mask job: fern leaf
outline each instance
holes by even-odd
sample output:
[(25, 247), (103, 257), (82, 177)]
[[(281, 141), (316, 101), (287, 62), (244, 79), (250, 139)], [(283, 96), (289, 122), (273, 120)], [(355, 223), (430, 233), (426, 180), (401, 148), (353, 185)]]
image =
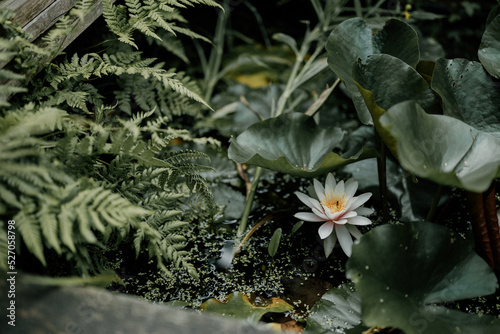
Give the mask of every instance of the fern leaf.
[(47, 202), (42, 202), (41, 209), (37, 217), (41, 227), (42, 235), (48, 246), (54, 249), (59, 254), (61, 254), (61, 250), (60, 243), (58, 235), (58, 221), (56, 215), (53, 211), (51, 206)]
[(35, 205), (33, 202), (29, 202), (24, 205), (22, 210), (16, 215), (14, 219), (16, 222), (16, 228), (23, 241), (30, 252), (36, 256), (41, 263), (45, 266), (47, 265), (43, 251), (43, 245), (42, 238), (39, 225), (37, 221), (36, 217), (32, 210), (33, 210)]

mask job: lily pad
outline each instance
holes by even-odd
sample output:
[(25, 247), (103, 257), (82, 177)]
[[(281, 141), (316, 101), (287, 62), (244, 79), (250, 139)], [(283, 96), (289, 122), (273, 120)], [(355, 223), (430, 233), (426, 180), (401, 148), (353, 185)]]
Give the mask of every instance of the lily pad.
[(355, 289), (354, 284), (344, 284), (339, 287), (328, 290), (322, 297), (313, 307), (307, 319), (307, 325), (304, 334), (341, 333), (343, 330), (352, 328), (361, 323), (361, 300)]
[(411, 99), (417, 101), (429, 112), (434, 113), (439, 111), (440, 107), (435, 93), (433, 92), (428, 83), (415, 69), (398, 58), (384, 54), (368, 55), (364, 61), (358, 61), (353, 67), (352, 75), (364, 100), (370, 112), (377, 130), (391, 151), (396, 155), (396, 144), (393, 137), (379, 124), (379, 119), (385, 112), (390, 107), (400, 102)]
[(289, 311), (293, 309), (293, 306), (279, 298), (273, 297), (268, 305), (264, 306), (258, 306), (252, 305), (248, 298), (245, 294), (239, 292), (235, 292), (227, 296), (227, 302), (221, 302), (216, 299), (211, 299), (204, 302), (199, 308), (203, 311), (217, 313), (221, 315), (242, 319), (251, 319), (258, 321), (265, 314), (270, 312), (277, 313), (281, 313)]
[(468, 243), (452, 231), (440, 225), (423, 222), (414, 222), (401, 225), (384, 225), (373, 229), (361, 237), (359, 243), (354, 245), (352, 255), (347, 264), (347, 276), (354, 281), (362, 302), (362, 322), (368, 326), (396, 327), (408, 334), (476, 333), (491, 334), (500, 332), (500, 319), (485, 315), (479, 316), (445, 308), (436, 304), (491, 294), (495, 292), (497, 280), (493, 271), (484, 260), (475, 254)]
[(331, 33), (328, 39), (326, 47), (328, 55), (328, 63), (333, 72), (343, 81), (355, 105), (360, 120), (365, 124), (371, 124), (371, 117), (357, 88), (352, 78), (351, 71), (353, 64), (360, 59), (365, 60), (368, 55), (383, 53), (391, 55), (400, 59), (410, 66), (415, 67), (419, 60), (419, 55), (418, 36), (411, 26), (402, 21), (395, 19), (388, 20), (382, 30), (375, 35), (374, 34), (371, 27), (361, 18), (353, 18), (345, 21), (338, 25)]
[(478, 52), (478, 58), (489, 74), (498, 79), (500, 78), (500, 15), (498, 15), (489, 23), (482, 37), (481, 43)]
[(228, 152), (229, 158), (239, 163), (245, 163), (259, 166), (272, 170), (300, 177), (315, 177), (355, 161), (376, 156), (376, 150), (364, 148), (352, 156), (345, 158), (331, 151), (337, 146), (343, 138), (344, 134), (340, 128), (334, 128), (324, 129), (318, 126), (312, 118), (301, 113), (287, 113), (276, 117), (262, 121), (251, 126), (237, 137), (232, 139)]
[(500, 137), (500, 114), (498, 111), (498, 105), (500, 101), (500, 85), (498, 81), (494, 81), (488, 74), (480, 63), (471, 61), (464, 59), (455, 59), (451, 60), (443, 59), (439, 59), (436, 64), (432, 81), (432, 87), (442, 98), (444, 114), (461, 120), (479, 130)]
[(415, 101), (406, 101), (391, 107), (380, 119), (380, 124), (397, 142), (398, 158), (403, 168), (421, 177), (429, 179), (440, 184), (460, 187), (471, 191), (482, 192), (487, 189), (495, 177), (500, 177), (500, 139), (485, 132), (481, 132), (469, 125), (455, 118), (443, 115), (428, 115)]

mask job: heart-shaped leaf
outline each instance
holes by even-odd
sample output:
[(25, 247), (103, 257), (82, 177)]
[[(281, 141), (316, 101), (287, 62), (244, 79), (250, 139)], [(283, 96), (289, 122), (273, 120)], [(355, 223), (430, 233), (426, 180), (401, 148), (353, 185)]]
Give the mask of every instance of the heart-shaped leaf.
[(478, 58), (489, 74), (498, 79), (500, 78), (500, 15), (498, 15), (489, 23), (482, 37), (481, 43), (478, 52)]
[(485, 191), (489, 186), (494, 178), (500, 176), (500, 139), (489, 134), (481, 132), (469, 125), (457, 119), (442, 115), (429, 115), (417, 104), (413, 101), (406, 101), (391, 107), (380, 119), (380, 124), (397, 142), (398, 158), (403, 168), (417, 175), (441, 184), (460, 187), (471, 191), (480, 192)]
[(264, 306), (258, 306), (252, 305), (248, 298), (245, 294), (239, 292), (235, 292), (227, 296), (226, 302), (221, 302), (216, 299), (211, 299), (204, 302), (199, 308), (203, 311), (217, 313), (226, 316), (242, 319), (251, 319), (258, 321), (265, 314), (269, 312), (280, 313), (292, 310), (293, 306), (279, 298), (273, 297), (268, 305)]
[(382, 30), (375, 35), (374, 34), (371, 27), (361, 18), (353, 18), (345, 21), (338, 25), (331, 33), (328, 39), (326, 47), (328, 55), (328, 63), (330, 67), (335, 73), (344, 83), (355, 105), (360, 120), (365, 124), (371, 124), (371, 117), (358, 90), (355, 85), (351, 75), (352, 65), (359, 59), (365, 60), (367, 56), (374, 54), (383, 53), (391, 55), (400, 59), (409, 65), (415, 67), (419, 60), (419, 55), (418, 38), (416, 32), (409, 25), (402, 21), (394, 19), (388, 20)]
[(428, 82), (413, 68), (398, 58), (384, 54), (374, 54), (366, 57), (365, 61), (359, 61), (353, 66), (352, 75), (364, 100), (370, 112), (377, 130), (391, 151), (396, 154), (396, 144), (393, 137), (379, 124), (379, 119), (385, 112), (390, 107), (402, 101), (413, 99), (419, 102), (428, 112), (437, 112), (440, 108), (436, 95), (429, 86)]
[(344, 284), (339, 287), (328, 290), (313, 307), (307, 319), (307, 325), (304, 334), (338, 333), (342, 330), (349, 329), (361, 323), (361, 300), (355, 289), (353, 283), (348, 284)]
[(287, 113), (276, 117), (262, 121), (251, 126), (237, 137), (232, 139), (228, 152), (229, 158), (239, 163), (245, 163), (254, 165), (300, 177), (315, 177), (350, 163), (364, 159), (376, 156), (375, 150), (364, 148), (353, 156), (345, 158), (331, 151), (338, 146), (345, 133), (339, 128), (324, 129), (318, 126), (312, 118), (301, 113)]
[(347, 264), (347, 276), (354, 281), (362, 302), (362, 321), (369, 326), (378, 326), (395, 327), (401, 329), (407, 334), (479, 333), (491, 334), (500, 332), (500, 319), (490, 316), (478, 316), (448, 309), (435, 304), (475, 297), (494, 293), (497, 285), (497, 280), (494, 273), (487, 263), (474, 253), (467, 242), (450, 230), (440, 225), (423, 222), (415, 222), (402, 225), (384, 225), (373, 229), (361, 237), (359, 243), (354, 245), (352, 255)]
[(500, 114), (498, 111), (498, 106), (500, 102), (500, 83), (491, 78), (480, 63), (471, 61), (464, 59), (455, 59), (451, 60), (443, 59), (439, 59), (436, 64), (432, 81), (432, 87), (442, 98), (444, 114), (461, 120), (478, 130), (500, 137)]

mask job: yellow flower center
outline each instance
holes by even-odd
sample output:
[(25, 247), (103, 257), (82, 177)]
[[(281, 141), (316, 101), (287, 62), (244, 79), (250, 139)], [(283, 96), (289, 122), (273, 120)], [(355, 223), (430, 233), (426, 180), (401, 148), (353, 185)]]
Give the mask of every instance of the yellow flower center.
[(345, 210), (347, 199), (346, 201), (346, 196), (344, 192), (341, 196), (336, 196), (333, 192), (330, 194), (326, 193), (326, 199), (322, 201), (321, 202), (322, 205), (328, 208), (329, 208), (332, 213), (339, 212)]

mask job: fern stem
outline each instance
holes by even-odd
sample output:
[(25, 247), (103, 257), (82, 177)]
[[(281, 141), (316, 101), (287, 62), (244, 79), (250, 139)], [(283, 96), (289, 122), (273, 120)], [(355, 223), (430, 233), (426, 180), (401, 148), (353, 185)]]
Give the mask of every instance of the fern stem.
[(262, 174), (263, 170), (261, 167), (256, 167), (254, 177), (250, 191), (246, 199), (244, 211), (237, 231), (237, 238), (241, 237), (245, 231), (247, 226), (249, 216), (252, 206), (255, 195), (256, 190), (258, 186), (259, 180)]

